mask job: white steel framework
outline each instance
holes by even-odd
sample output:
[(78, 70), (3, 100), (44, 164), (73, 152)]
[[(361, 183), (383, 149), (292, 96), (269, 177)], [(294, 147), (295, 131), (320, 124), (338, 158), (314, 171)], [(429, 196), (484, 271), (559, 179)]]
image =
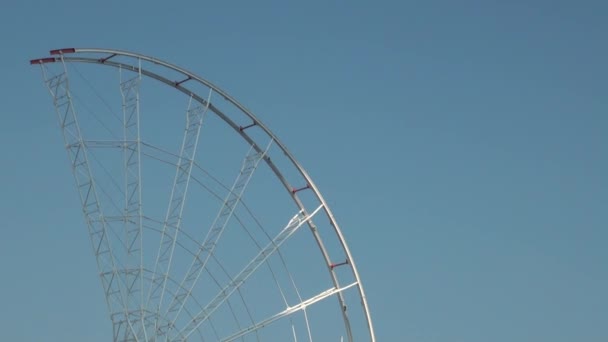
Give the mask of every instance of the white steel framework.
[[(341, 326), (333, 336), (346, 341), (376, 340), (366, 297), (357, 268), (337, 222), (314, 182), (277, 137), (252, 113), (224, 91), (191, 72), (155, 58), (120, 50), (71, 48), (51, 51), (50, 57), (32, 60), (31, 64), (40, 65), (46, 85), (51, 94), (80, 197), (112, 324), (114, 341), (220, 341), (273, 339), (288, 330), (287, 338), (297, 340), (299, 335), (311, 341), (321, 332)], [(104, 118), (94, 117), (111, 135), (107, 140), (83, 134), (68, 75), (68, 69), (77, 65), (101, 65), (118, 69), (121, 106), (120, 133), (113, 133)], [(148, 79), (186, 94), (188, 102), (181, 146), (175, 153), (148, 141), (141, 134), (141, 85)], [(218, 118), (248, 145), (249, 149), (230, 188), (205, 169), (205, 157), (198, 161), (197, 152), (219, 147), (206, 145), (199, 147), (209, 112)], [(279, 232), (269, 233), (249, 207), (244, 198), (248, 185), (262, 163), (295, 204), (298, 213)], [(324, 262), (330, 289), (302, 288), (294, 278), (289, 258), (289, 243), (304, 224)], [(171, 166), (174, 174), (164, 218), (158, 217), (157, 210), (150, 211), (142, 179), (148, 182), (142, 171), (146, 166), (144, 159)], [(189, 188), (193, 184), (220, 202), (208, 230), (195, 229), (183, 219), (193, 212), (188, 207)], [(218, 245), (235, 236), (222, 237), (239, 225), (257, 251), (238, 270), (218, 254)], [(335, 298), (342, 323), (325, 328), (308, 312), (330, 298)], [(283, 303), (265, 314), (253, 292), (265, 293), (266, 285), (255, 285), (262, 273), (277, 289)], [(113, 149), (121, 152), (119, 167), (112, 165)], [(262, 241), (249, 229), (250, 225), (259, 226)], [(287, 322), (287, 328), (280, 328), (277, 322)], [(263, 306), (272, 307), (270, 299)], [(101, 99), (105, 105), (112, 101)], [(208, 212), (209, 208), (196, 209)]]

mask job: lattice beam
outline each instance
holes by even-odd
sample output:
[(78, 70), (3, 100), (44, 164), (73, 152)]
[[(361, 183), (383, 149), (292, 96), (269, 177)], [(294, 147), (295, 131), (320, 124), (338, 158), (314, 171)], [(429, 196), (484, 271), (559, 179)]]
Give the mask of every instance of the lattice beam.
[(220, 306), (260, 267), (281, 245), (284, 241), (297, 231), (297, 229), (313, 217), (323, 206), (321, 205), (314, 211), (307, 216), (303, 211), (296, 214), (276, 237), (265, 246), (248, 265), (223, 288), (216, 295), (185, 327), (181, 329), (180, 334), (187, 338), (196, 328), (211, 316), (216, 309)]

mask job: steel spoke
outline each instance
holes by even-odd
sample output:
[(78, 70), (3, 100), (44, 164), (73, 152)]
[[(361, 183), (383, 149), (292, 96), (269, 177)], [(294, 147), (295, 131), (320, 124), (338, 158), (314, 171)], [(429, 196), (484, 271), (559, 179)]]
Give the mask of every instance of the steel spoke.
[[(126, 301), (117, 270), (118, 269), (109, 239), (108, 228), (98, 196), (96, 187), (79, 125), (76, 111), (73, 105), (65, 63), (63, 63), (63, 71), (56, 76), (48, 77), (48, 71), (42, 66), (43, 76), (47, 87), (52, 96), (65, 144), (71, 163), (73, 173), (80, 198), (92, 245), (94, 249), (100, 276), (106, 297), (106, 301), (110, 312), (126, 312), (127, 308)], [(114, 324), (115, 334), (117, 330), (126, 331), (127, 327), (118, 327)], [(128, 326), (129, 331), (133, 332), (132, 326)]]
[(255, 331), (259, 330), (280, 319), (291, 315), (299, 311), (304, 310), (309, 306), (348, 289), (358, 284), (354, 282), (346, 286), (339, 288), (331, 288), (316, 295), (296, 305), (289, 307), (282, 311), (255, 324), (247, 328), (237, 332), (221, 340), (223, 342), (233, 341)]
[[(131, 272), (125, 272), (126, 296), (134, 301), (141, 312), (139, 320), (126, 317), (132, 325), (142, 326), (145, 324), (143, 319), (145, 306), (144, 299), (143, 262), (143, 237), (141, 191), (141, 150), (139, 110), (139, 88), (141, 81), (141, 73), (137, 73), (133, 78), (122, 81), (122, 69), (120, 69), (121, 80), (120, 89), (122, 99), (123, 123), (123, 142), (122, 146), (123, 152), (124, 200), (123, 218), (124, 222), (126, 267)], [(136, 338), (141, 337), (147, 340), (145, 328), (140, 327), (139, 331), (143, 331), (143, 336), (135, 336)], [(127, 307), (128, 311), (136, 308)]]
[[(187, 299), (195, 285), (211, 254), (213, 254), (216, 245), (234, 212), (234, 211), (242, 196), (247, 185), (259, 163), (273, 142), (271, 141), (264, 152), (258, 152), (252, 147), (243, 161), (241, 169), (233, 185), (221, 207), (203, 242), (199, 248), (193, 261), (181, 283), (180, 289), (187, 289), (187, 291), (179, 291), (169, 305), (166, 315), (173, 317), (172, 323), (176, 321)], [(165, 333), (172, 328), (172, 325), (160, 331), (161, 334)]]
[(297, 229), (312, 218), (323, 206), (320, 206), (309, 215), (301, 211), (292, 218), (286, 226), (266, 247), (257, 254), (255, 258), (216, 295), (180, 332), (180, 334), (185, 334), (186, 338), (190, 334), (203, 322), (210, 317), (217, 308), (255, 272), (280, 246), (284, 241), (297, 231)]
[(173, 185), (161, 236), (161, 240), (148, 296), (147, 303), (151, 302), (156, 305), (156, 312), (160, 314), (166, 287), (166, 281), (169, 273), (182, 218), (183, 209), (186, 201), (186, 197), (193, 163), (196, 153), (200, 131), (205, 114), (209, 106), (209, 100), (204, 107), (196, 106), (192, 107), (192, 97), (190, 99), (186, 117), (186, 125), (181, 150), (176, 169), (176, 173)]

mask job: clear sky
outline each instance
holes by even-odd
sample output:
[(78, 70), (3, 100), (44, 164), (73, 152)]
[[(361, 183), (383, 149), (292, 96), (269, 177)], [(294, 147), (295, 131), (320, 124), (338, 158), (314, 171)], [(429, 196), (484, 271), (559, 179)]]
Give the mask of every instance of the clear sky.
[(281, 138), (314, 178), (336, 215), (357, 262), (366, 289), (379, 341), (461, 342), (510, 341), (608, 341), (608, 42), (608, 1), (308, 1), (299, 3), (280, 1), (205, 2), (201, 1), (49, 1), (3, 0), (0, 12), (2, 94), (0, 215), (3, 219), (0, 243), (0, 341), (105, 341), (111, 336), (92, 254), (52, 107), (37, 68), (30, 67), (28, 59), (45, 56), (50, 49), (69, 47), (103, 47), (129, 50), (162, 58), (201, 74), (243, 102)]

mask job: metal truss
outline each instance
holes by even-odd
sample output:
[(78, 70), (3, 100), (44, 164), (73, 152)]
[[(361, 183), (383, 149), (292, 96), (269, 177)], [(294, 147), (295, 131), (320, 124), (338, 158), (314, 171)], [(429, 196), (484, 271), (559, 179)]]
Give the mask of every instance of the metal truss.
[(219, 292), (189, 323), (185, 325), (179, 333), (180, 336), (188, 337), (195, 331), (197, 327), (211, 316), (215, 310), (227, 300), (230, 295), (235, 291), (279, 248), (284, 241), (297, 231), (297, 229), (313, 217), (322, 207), (322, 204), (309, 215), (307, 215), (302, 211), (296, 214), (280, 232), (265, 248), (261, 250), (251, 262), (223, 288)]
[[(111, 315), (117, 312), (122, 312), (126, 313), (128, 309), (127, 304), (125, 287), (118, 272), (119, 268), (112, 249), (112, 245), (109, 241), (109, 223), (104, 214), (101, 207), (95, 182), (92, 176), (86, 148), (81, 133), (69, 88), (67, 69), (64, 63), (62, 72), (51, 77), (43, 64), (42, 67), (45, 83), (52, 96), (68, 155), (71, 162), (72, 170), (80, 197), (83, 211), (88, 228), (91, 241), (96, 258), (99, 272), (107, 303)], [(123, 336), (134, 334), (134, 328), (128, 321), (120, 320), (113, 320), (113, 333), (115, 342)]]
[(232, 216), (236, 207), (239, 202), (244, 191), (260, 161), (264, 156), (272, 144), (272, 140), (263, 152), (259, 152), (251, 148), (244, 159), (240, 171), (220, 209), (214, 221), (203, 242), (199, 248), (189, 268), (180, 285), (180, 289), (169, 305), (164, 317), (173, 317), (172, 323), (168, 326), (160, 328), (156, 334), (163, 336), (174, 327), (174, 324), (185, 304), (210, 257), (213, 253), (218, 241)]
[[(141, 144), (139, 118), (139, 88), (141, 81), (141, 73), (137, 73), (134, 77), (120, 82), (120, 88), (122, 99), (123, 125), (123, 140), (122, 144), (123, 154), (124, 196), (124, 210), (123, 217), (125, 237), (125, 263), (124, 281), (126, 285), (125, 294), (127, 298), (127, 315), (123, 318), (138, 330), (137, 335), (143, 339), (147, 339), (145, 331), (145, 319), (144, 314), (145, 308), (143, 298), (144, 289), (143, 270), (143, 252), (142, 237), (143, 233), (142, 220), (141, 185), (141, 159), (140, 148)], [(131, 314), (138, 309), (140, 314)]]
[(149, 295), (148, 294), (147, 304), (151, 302), (156, 305), (156, 311), (155, 316), (157, 319), (153, 330), (157, 330), (160, 314), (173, 255), (180, 227), (184, 205), (186, 201), (186, 197), (193, 163), (196, 153), (200, 132), (204, 117), (209, 105), (209, 99), (204, 107), (198, 106), (192, 107), (193, 101), (190, 97), (186, 118), (186, 125), (180, 154), (165, 220), (162, 231), (161, 240), (156, 262)]
[[(44, 72), (46, 63), (63, 63), (64, 73), (55, 79), (45, 76), (46, 83), (53, 97), (87, 222), (114, 328), (114, 341), (163, 341), (170, 336), (183, 340), (194, 332), (201, 333), (196, 327), (206, 320), (207, 310), (219, 307), (228, 297), (220, 294), (197, 313), (193, 315), (185, 305), (186, 300), (193, 300), (192, 291), (214, 248), (235, 206), (240, 200), (238, 179), (252, 176), (242, 170), (222, 206), (203, 243), (199, 246), (188, 272), (181, 282), (167, 287), (172, 258), (181, 219), (181, 209), (185, 200), (192, 163), (188, 163), (189, 148), (184, 149), (186, 137), (196, 135), (186, 132), (178, 160), (175, 180), (161, 235), (161, 242), (153, 271), (143, 269), (143, 260), (139, 264), (121, 259), (115, 260), (112, 248), (118, 246), (134, 259), (142, 252), (141, 205), (141, 181), (136, 174), (140, 168), (140, 148), (145, 145), (134, 132), (139, 122), (134, 115), (138, 112), (137, 87), (122, 81), (124, 134), (122, 141), (86, 141), (82, 138), (68, 91), (66, 63), (85, 63), (102, 65), (136, 73), (140, 79), (144, 76), (164, 84), (188, 96), (194, 101), (220, 118), (251, 146), (255, 164), (263, 160), (303, 213), (308, 211), (301, 198), (301, 192), (310, 192), (320, 206), (318, 210), (323, 211), (347, 261), (334, 262), (312, 218), (304, 221), (318, 246), (333, 285), (330, 289), (287, 309), (265, 320), (255, 322), (250, 326), (226, 337), (226, 341), (238, 339), (292, 313), (305, 310), (307, 306), (329, 297), (336, 298), (344, 321), (345, 340), (352, 342), (353, 337), (343, 291), (354, 286), (358, 291), (370, 341), (375, 342), (375, 335), (366, 297), (356, 266), (341, 230), (325, 200), (311, 178), (285, 146), (257, 117), (228, 94), (208, 81), (186, 70), (155, 58), (119, 50), (99, 49), (61, 49), (51, 51), (51, 57), (32, 60), (31, 64), (41, 65)], [(86, 151), (93, 147), (117, 147), (123, 150), (125, 178), (124, 183), (125, 201), (123, 216), (104, 216), (92, 176)], [(278, 147), (278, 153), (295, 168), (297, 177), (294, 187), (259, 143), (260, 137), (267, 138)], [(222, 288), (232, 294), (240, 288), (239, 279), (243, 280), (253, 273), (263, 258), (255, 257), (243, 271)], [(194, 90), (201, 87), (222, 97), (232, 108), (226, 113)], [(349, 280), (350, 285), (341, 286), (337, 267), (343, 265), (350, 270), (355, 281)], [(182, 310), (190, 319), (187, 327), (175, 327), (176, 321)], [(118, 230), (123, 232), (118, 245), (108, 240), (115, 237)], [(143, 294), (144, 272), (148, 286), (148, 297)], [(283, 237), (281, 233), (272, 240), (278, 243)], [(260, 251), (270, 252), (268, 245)]]
[(247, 328), (237, 332), (225, 338), (220, 339), (223, 342), (233, 341), (262, 328), (280, 319), (288, 316), (300, 311), (305, 310), (308, 306), (312, 305), (329, 297), (340, 293), (359, 284), (355, 282), (341, 288), (331, 288), (320, 293), (293, 306), (291, 306), (282, 311)]

